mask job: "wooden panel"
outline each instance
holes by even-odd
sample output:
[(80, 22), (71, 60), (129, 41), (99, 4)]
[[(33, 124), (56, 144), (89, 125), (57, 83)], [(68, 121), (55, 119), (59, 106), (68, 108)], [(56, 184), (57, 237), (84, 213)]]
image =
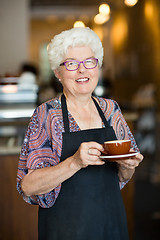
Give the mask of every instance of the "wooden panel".
[(1, 191), (0, 206), (1, 217), (0, 218), (0, 239), (3, 240), (37, 240), (37, 213), (38, 207), (30, 205), (24, 202), (24, 201), (21, 197), (17, 191), (16, 186), (16, 178), (18, 159), (19, 156), (15, 155), (8, 156), (0, 156), (0, 167), (1, 165), (0, 174), (0, 187)]
[(133, 179), (131, 180), (130, 180), (126, 186), (122, 189), (122, 195), (126, 211), (128, 224), (129, 238), (131, 240), (133, 240), (134, 230), (134, 210), (133, 212), (134, 206), (134, 179)]
[[(122, 196), (123, 198), (126, 211), (128, 224), (129, 238), (131, 240), (133, 240), (134, 230), (134, 175), (132, 178), (122, 190)], [(124, 116), (130, 129), (133, 134), (134, 131), (134, 121), (136, 121), (138, 117), (138, 114), (133, 112), (134, 113), (125, 113)]]

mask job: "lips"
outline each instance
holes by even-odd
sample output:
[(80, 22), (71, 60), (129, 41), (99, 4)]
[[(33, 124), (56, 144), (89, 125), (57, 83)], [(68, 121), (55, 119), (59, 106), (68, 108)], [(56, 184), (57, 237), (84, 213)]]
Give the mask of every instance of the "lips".
[(77, 82), (85, 82), (89, 81), (89, 78), (80, 78), (75, 81)]

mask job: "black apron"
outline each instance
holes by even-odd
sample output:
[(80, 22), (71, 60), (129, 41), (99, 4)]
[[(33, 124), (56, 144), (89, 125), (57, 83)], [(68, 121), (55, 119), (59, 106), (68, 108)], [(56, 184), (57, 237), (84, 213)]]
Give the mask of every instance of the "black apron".
[[(128, 240), (128, 231), (125, 211), (119, 185), (119, 181), (117, 173), (117, 167), (116, 163), (110, 162), (107, 161), (104, 165), (96, 166), (89, 166), (80, 170), (70, 178), (63, 182), (58, 196), (54, 205), (48, 209), (39, 207), (39, 219), (38, 224), (39, 236), (39, 240)], [(63, 134), (62, 151), (61, 160), (62, 161), (71, 156), (76, 152), (82, 142), (95, 141), (99, 143), (102, 143), (107, 140), (115, 140), (116, 138), (113, 128), (109, 126), (100, 107), (93, 97), (93, 100), (105, 126), (105, 128), (92, 129), (75, 132), (70, 132), (69, 126), (68, 113), (65, 96), (62, 94), (62, 109), (65, 132)]]

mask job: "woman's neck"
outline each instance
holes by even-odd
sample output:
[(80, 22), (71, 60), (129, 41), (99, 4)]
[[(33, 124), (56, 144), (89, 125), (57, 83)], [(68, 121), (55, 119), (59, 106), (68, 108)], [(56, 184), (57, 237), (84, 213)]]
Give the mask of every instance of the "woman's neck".
[(86, 109), (90, 108), (93, 102), (92, 97), (91, 99), (91, 95), (77, 96), (79, 95), (75, 96), (73, 95), (69, 95), (63, 94), (65, 95), (68, 108), (79, 109)]
[(102, 126), (102, 122), (95, 105), (91, 97), (92, 96), (82, 97), (69, 97), (69, 99), (66, 95), (66, 99), (67, 105), (68, 110), (77, 123), (81, 130), (95, 128), (101, 128)]

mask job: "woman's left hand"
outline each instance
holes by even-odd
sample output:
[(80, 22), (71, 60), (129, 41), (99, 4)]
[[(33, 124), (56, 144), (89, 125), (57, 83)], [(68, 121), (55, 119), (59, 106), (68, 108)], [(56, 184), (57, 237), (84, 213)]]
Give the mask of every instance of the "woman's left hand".
[[(143, 155), (139, 153), (137, 155), (128, 159), (123, 160), (119, 161), (117, 161), (120, 166), (125, 169), (134, 169), (141, 163), (143, 159)], [(131, 152), (133, 152), (132, 148), (130, 151)]]
[[(132, 178), (133, 175), (135, 171), (135, 168), (141, 163), (143, 159), (143, 155), (139, 153), (137, 155), (128, 159), (123, 160), (119, 161), (117, 161), (118, 165), (119, 165), (119, 169), (118, 174), (120, 182), (126, 181)], [(130, 151), (131, 152), (133, 152), (132, 148)]]

